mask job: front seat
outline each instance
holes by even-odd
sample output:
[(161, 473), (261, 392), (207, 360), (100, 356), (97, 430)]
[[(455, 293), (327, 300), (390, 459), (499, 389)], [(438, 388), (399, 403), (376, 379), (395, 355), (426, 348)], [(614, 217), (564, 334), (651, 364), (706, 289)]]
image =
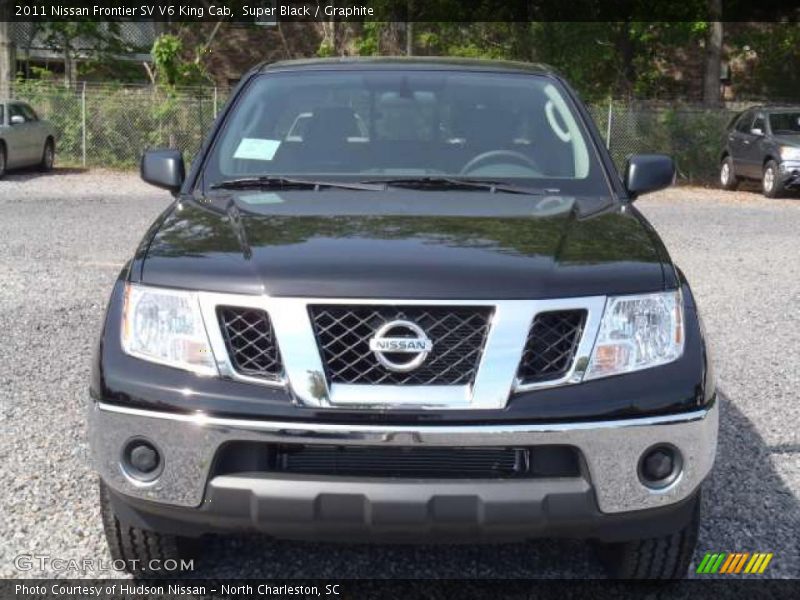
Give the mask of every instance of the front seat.
[(344, 106), (330, 106), (315, 108), (302, 140), (307, 161), (317, 168), (324, 167), (341, 170), (342, 166), (347, 164), (350, 151), (347, 138), (360, 135), (355, 114), (351, 108)]

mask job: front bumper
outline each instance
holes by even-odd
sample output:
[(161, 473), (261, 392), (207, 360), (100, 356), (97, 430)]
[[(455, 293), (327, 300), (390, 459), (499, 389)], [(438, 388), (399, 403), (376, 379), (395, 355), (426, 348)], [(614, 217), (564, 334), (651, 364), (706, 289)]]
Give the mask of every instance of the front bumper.
[[(691, 499), (713, 466), (717, 442), (718, 406), (714, 400), (706, 409), (668, 416), (580, 423), (419, 426), (316, 424), (224, 418), (160, 412), (92, 402), (89, 409), (90, 438), (94, 461), (103, 480), (117, 495), (146, 506), (159, 506), (184, 520), (202, 522), (207, 517), (234, 528), (246, 527), (288, 536), (292, 530), (328, 525), (373, 529), (399, 524), (407, 531), (454, 519), (488, 530), (495, 524), (502, 529), (538, 521), (538, 527), (576, 504), (590, 504), (609, 517), (640, 510), (665, 508)], [(585, 462), (585, 475), (572, 478), (539, 478), (527, 480), (451, 480), (343, 478), (261, 473), (212, 475), (215, 456), (222, 445), (237, 441), (275, 443), (374, 446), (443, 446), (450, 447), (567, 445), (578, 449)], [(676, 447), (683, 456), (683, 470), (668, 487), (653, 491), (639, 480), (637, 466), (643, 451), (662, 442)], [(164, 467), (156, 481), (144, 484), (127, 475), (121, 464), (122, 450), (131, 438), (147, 438), (161, 451)]]
[(800, 161), (782, 161), (780, 164), (780, 179), (782, 184), (785, 188), (792, 189), (800, 187)]

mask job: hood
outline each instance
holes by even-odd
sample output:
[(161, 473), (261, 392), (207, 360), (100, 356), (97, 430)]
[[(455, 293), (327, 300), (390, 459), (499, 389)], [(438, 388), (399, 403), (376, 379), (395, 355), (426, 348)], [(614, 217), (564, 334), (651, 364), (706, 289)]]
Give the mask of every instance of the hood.
[[(314, 297), (425, 299), (533, 299), (655, 291), (664, 288), (663, 247), (637, 210), (617, 206), (594, 216), (582, 216), (587, 206), (602, 207), (602, 201), (555, 196), (547, 197), (476, 192), (359, 192), (332, 190), (321, 192), (254, 192), (200, 201), (179, 201), (153, 236), (142, 267), (142, 281), (147, 284), (235, 293)], [(219, 209), (232, 199), (241, 210), (226, 213)], [(216, 211), (202, 204), (213, 201)]]
[(773, 136), (774, 141), (780, 145), (791, 146), (796, 147), (800, 147), (800, 134), (795, 135), (777, 135)]

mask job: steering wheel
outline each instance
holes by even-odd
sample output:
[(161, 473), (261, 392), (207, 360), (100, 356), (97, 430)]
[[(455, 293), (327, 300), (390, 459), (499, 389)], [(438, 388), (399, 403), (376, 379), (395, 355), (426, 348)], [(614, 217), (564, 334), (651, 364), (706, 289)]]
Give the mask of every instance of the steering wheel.
[(479, 154), (468, 161), (461, 169), (460, 174), (464, 175), (469, 173), (486, 164), (499, 163), (510, 161), (516, 164), (530, 168), (536, 172), (537, 174), (541, 172), (537, 164), (531, 159), (520, 152), (509, 150), (493, 150)]

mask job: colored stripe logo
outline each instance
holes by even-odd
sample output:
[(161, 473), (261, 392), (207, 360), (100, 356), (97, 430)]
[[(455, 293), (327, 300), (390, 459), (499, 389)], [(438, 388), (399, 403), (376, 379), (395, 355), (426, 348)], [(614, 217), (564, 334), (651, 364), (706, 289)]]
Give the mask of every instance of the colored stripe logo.
[(697, 574), (760, 574), (765, 571), (773, 556), (773, 553), (752, 553), (744, 552), (742, 553), (706, 553), (696, 570)]

